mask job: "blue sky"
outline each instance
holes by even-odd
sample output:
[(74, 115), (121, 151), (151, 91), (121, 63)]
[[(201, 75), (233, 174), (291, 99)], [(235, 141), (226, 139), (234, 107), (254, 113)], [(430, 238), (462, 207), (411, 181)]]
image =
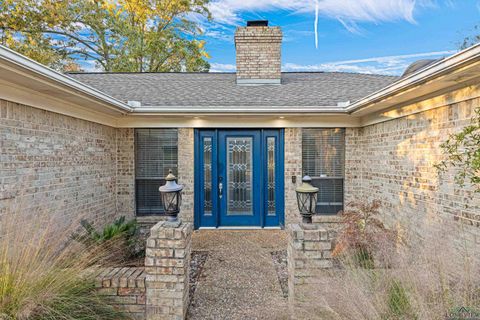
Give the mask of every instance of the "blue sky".
[[(213, 0), (209, 6), (214, 19), (210, 22), (202, 22), (208, 51), (211, 56), (211, 71), (235, 71), (235, 53), (233, 37), (236, 26), (244, 25), (246, 20), (265, 19), (270, 21), (270, 25), (283, 27), (284, 39), (282, 49), (282, 67), (284, 71), (337, 71), (390, 74), (401, 74), (408, 64), (419, 59), (439, 58), (457, 52), (463, 37), (474, 34), (474, 26), (480, 22), (480, 0), (312, 0)], [(318, 7), (318, 49), (315, 45), (315, 17)]]

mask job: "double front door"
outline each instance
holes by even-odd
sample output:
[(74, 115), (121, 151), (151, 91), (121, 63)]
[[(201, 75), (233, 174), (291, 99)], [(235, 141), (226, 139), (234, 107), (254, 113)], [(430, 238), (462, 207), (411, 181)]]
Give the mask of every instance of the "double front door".
[(218, 130), (202, 130), (196, 130), (195, 153), (195, 227), (277, 227), (284, 224), (284, 184), (283, 161), (283, 130), (278, 129)]

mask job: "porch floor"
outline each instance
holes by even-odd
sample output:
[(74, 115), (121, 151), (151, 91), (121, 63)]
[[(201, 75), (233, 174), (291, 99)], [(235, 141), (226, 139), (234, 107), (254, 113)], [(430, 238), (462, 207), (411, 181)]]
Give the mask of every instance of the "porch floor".
[(271, 251), (286, 250), (287, 244), (287, 233), (282, 230), (250, 230), (246, 231), (228, 230), (201, 230), (194, 232), (192, 240), (192, 250), (199, 251), (208, 251), (208, 257), (200, 276), (188, 314), (188, 319), (288, 319), (287, 300), (283, 296), (271, 255)]

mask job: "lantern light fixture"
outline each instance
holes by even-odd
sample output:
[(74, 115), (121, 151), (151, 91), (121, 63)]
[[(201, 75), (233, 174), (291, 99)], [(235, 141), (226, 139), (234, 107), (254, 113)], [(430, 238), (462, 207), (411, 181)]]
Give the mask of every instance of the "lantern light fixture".
[(311, 185), (312, 180), (310, 176), (306, 175), (302, 179), (302, 184), (298, 187), (296, 189), (297, 198), (297, 202), (300, 214), (302, 217), (302, 222), (308, 224), (312, 224), (312, 217), (314, 213), (315, 215), (316, 210), (317, 200), (319, 188), (315, 187)]
[(177, 222), (181, 204), (182, 198), (182, 191), (184, 187), (183, 185), (178, 185), (176, 182), (176, 178), (173, 174), (171, 169), (168, 174), (165, 179), (166, 181), (165, 185), (161, 186), (159, 189), (164, 210), (165, 214), (170, 222)]

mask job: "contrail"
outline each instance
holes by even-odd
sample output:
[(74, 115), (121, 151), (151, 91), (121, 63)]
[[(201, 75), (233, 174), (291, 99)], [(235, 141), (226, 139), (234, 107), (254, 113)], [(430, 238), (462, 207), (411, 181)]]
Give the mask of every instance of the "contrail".
[(318, 0), (315, 0), (315, 19), (314, 23), (315, 39), (315, 46), (317, 50), (318, 48), (318, 21), (319, 9), (319, 5)]

